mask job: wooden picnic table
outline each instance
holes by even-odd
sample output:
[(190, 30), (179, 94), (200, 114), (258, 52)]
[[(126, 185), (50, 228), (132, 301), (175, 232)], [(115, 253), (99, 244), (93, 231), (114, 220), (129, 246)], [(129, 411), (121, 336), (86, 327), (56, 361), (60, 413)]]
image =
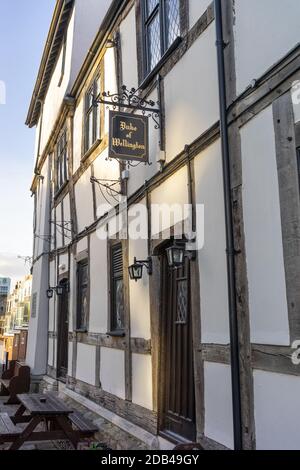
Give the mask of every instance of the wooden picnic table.
[[(71, 409), (61, 400), (53, 394), (48, 393), (46, 394), (21, 394), (17, 396), (20, 402), (20, 405), (15, 414), (11, 418), (12, 423), (19, 429), (12, 438), (10, 434), (10, 442), (12, 442), (9, 450), (18, 450), (25, 442), (44, 441), (66, 440), (70, 441), (74, 448), (76, 449), (80, 440), (84, 437), (92, 436), (98, 430), (92, 424), (81, 415)], [(21, 423), (27, 423), (27, 425), (22, 431), (17, 425)], [(35, 430), (42, 422), (45, 426), (45, 430)]]

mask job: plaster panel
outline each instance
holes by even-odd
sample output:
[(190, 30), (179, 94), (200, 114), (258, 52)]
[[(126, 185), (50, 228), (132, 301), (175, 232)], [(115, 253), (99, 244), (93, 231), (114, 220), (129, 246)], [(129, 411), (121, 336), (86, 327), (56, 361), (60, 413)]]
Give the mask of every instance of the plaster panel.
[(288, 315), (281, 223), (275, 139), (272, 109), (270, 106), (241, 129), (243, 177), (243, 193), (246, 252), (249, 292), (251, 339), (252, 343), (266, 344), (289, 345), (290, 341)]
[(125, 363), (124, 352), (120, 350), (108, 348), (101, 348), (101, 354), (100, 379), (103, 390), (104, 390), (120, 398), (125, 399)]

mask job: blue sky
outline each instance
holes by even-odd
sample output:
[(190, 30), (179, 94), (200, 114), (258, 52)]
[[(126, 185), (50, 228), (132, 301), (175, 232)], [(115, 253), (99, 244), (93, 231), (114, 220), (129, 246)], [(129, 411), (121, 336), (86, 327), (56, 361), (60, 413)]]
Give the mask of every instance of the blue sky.
[[(40, 61), (56, 0), (0, 0), (0, 165), (0, 276), (8, 276), (15, 279), (27, 273), (29, 269), (24, 266), (24, 261), (16, 259), (18, 255), (32, 255), (32, 214), (33, 208), (29, 190), (33, 172), (33, 162), (35, 130), (27, 128), (24, 124)], [(1, 92), (3, 81), (6, 89), (6, 103), (2, 105)]]

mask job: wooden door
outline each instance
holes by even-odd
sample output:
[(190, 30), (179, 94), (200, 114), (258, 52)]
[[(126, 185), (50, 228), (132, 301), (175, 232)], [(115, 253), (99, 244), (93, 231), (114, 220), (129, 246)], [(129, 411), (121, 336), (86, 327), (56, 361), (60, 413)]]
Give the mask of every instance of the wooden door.
[(191, 294), (190, 287), (190, 262), (188, 258), (182, 268), (169, 268), (165, 254), (163, 260), (163, 274), (162, 279), (163, 299), (161, 349), (161, 385), (162, 389), (160, 419), (160, 432), (174, 438), (178, 436), (193, 441), (196, 439), (194, 374), (191, 305), (190, 298)]
[(12, 356), (12, 360), (18, 360), (19, 356), (20, 338), (20, 333), (15, 333), (14, 336), (13, 341)]
[(20, 338), (19, 355), (19, 360), (21, 361), (25, 361), (26, 358), (27, 342), (28, 331), (26, 330), (22, 330), (20, 334)]
[(67, 375), (68, 365), (68, 313), (69, 297), (67, 285), (69, 281), (65, 280), (59, 284), (64, 287), (63, 294), (59, 296), (58, 317), (58, 325), (57, 364), (57, 377), (61, 379), (65, 379)]

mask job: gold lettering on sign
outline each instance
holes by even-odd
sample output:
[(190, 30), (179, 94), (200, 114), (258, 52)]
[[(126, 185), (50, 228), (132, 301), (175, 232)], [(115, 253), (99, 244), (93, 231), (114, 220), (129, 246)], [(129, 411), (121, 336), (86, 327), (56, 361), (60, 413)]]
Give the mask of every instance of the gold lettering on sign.
[(134, 125), (130, 122), (129, 124), (126, 124), (126, 122), (122, 121), (120, 123), (120, 130), (122, 131), (135, 132), (137, 131), (137, 127), (133, 126)]
[(145, 150), (145, 145), (141, 144), (137, 143), (139, 142), (131, 143), (126, 139), (114, 138), (112, 140), (112, 146), (118, 148), (129, 148), (133, 150)]

